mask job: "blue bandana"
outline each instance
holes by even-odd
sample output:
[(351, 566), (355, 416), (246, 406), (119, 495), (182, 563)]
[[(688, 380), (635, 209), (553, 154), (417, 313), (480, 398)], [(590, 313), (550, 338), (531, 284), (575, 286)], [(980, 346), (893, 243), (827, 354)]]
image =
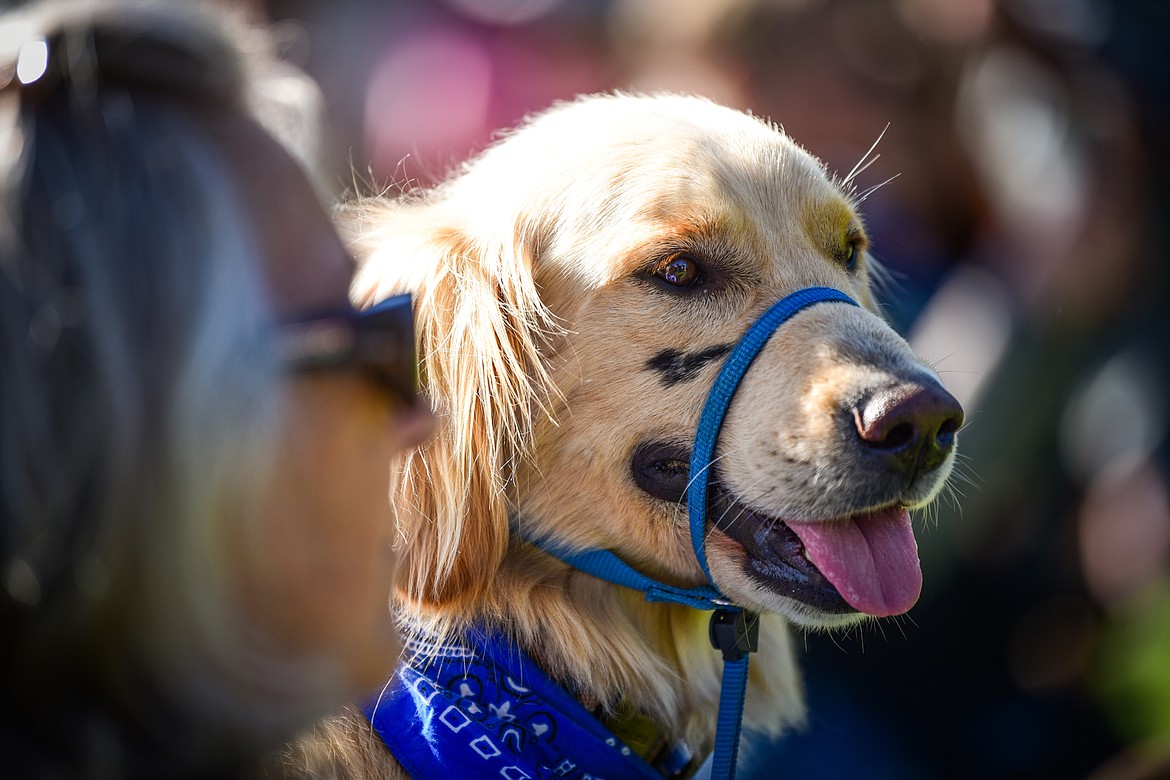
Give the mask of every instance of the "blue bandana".
[[(594, 715), (550, 678), (514, 644), (496, 635), (476, 632), (455, 644), (407, 644), (406, 655), (382, 693), (363, 707), (374, 728), (393, 755), (413, 779), (444, 780), (454, 777), (517, 780), (615, 780), (620, 777), (660, 780), (664, 776), (607, 729)], [(672, 775), (670, 763), (685, 762), (690, 756), (668, 755), (666, 771)]]

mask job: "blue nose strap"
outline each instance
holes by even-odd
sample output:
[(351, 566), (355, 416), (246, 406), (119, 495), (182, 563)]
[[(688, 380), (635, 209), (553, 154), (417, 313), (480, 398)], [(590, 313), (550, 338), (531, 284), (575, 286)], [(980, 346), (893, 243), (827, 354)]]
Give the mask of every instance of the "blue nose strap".
[(690, 461), (688, 496), (688, 511), (692, 544), (697, 560), (709, 581), (714, 582), (708, 566), (705, 545), (707, 511), (710, 476), (709, 470), (713, 462), (715, 446), (725, 417), (737, 388), (756, 357), (779, 326), (804, 309), (819, 302), (834, 301), (858, 306), (852, 298), (833, 288), (812, 287), (799, 290), (783, 298), (767, 310), (748, 330), (736, 345), (724, 363), (708, 395), (698, 424)]
[(708, 566), (705, 545), (709, 488), (715, 447), (725, 416), (738, 386), (760, 351), (780, 325), (807, 307), (824, 301), (858, 305), (849, 296), (833, 288), (812, 287), (799, 290), (774, 303), (744, 334), (726, 359), (707, 397), (698, 423), (690, 463), (690, 481), (687, 494), (691, 542), (697, 559), (710, 585), (684, 589), (661, 583), (641, 573), (608, 550), (568, 551), (542, 539), (531, 542), (573, 567), (604, 580), (643, 592), (648, 601), (669, 601), (702, 610), (715, 610), (711, 624), (711, 643), (723, 652), (724, 667), (711, 774), (712, 780), (731, 778), (735, 775), (750, 652), (755, 650), (758, 619), (725, 597), (715, 585)]

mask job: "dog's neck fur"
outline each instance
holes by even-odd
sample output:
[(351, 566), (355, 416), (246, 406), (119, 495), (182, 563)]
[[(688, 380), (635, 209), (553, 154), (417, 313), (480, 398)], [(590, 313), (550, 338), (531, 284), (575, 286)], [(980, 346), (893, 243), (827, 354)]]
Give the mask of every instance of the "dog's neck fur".
[[(434, 619), (432, 611), (407, 613), (407, 627), (457, 638), (471, 624), (495, 626), (513, 638), (534, 661), (589, 709), (611, 714), (623, 700), (631, 702), (658, 724), (671, 739), (684, 739), (700, 757), (712, 749), (720, 688), (721, 656), (708, 643), (708, 613), (675, 604), (646, 602), (640, 593), (617, 587), (575, 570), (521, 542), (514, 542), (498, 574), (480, 601), (459, 615)], [(763, 653), (753, 656), (744, 728), (775, 735), (804, 720), (803, 695), (785, 622), (774, 615), (764, 615), (761, 624)]]

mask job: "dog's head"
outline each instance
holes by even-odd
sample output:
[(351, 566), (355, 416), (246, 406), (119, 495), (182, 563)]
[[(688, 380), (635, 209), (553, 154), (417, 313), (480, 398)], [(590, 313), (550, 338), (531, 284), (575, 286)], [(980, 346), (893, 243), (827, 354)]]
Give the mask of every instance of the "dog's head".
[(776, 300), (801, 287), (839, 288), (863, 305), (819, 304), (800, 312), (774, 335), (749, 370), (729, 409), (716, 451), (707, 555), (716, 586), (743, 606), (778, 612), (806, 625), (836, 626), (865, 614), (897, 614), (912, 606), (922, 582), (908, 512), (933, 500), (950, 471), (962, 409), (878, 314), (870, 286), (875, 269), (856, 204), (815, 159), (767, 122), (696, 98), (608, 96), (580, 99), (533, 118), (434, 191), (395, 202), (359, 205), (351, 212), (354, 240), (365, 261), (355, 293), (365, 303), (405, 287), (415, 290), (425, 381), (445, 426), (434, 442), (407, 464), (398, 501), (407, 548), (404, 592), (437, 608), (467, 605), (490, 583), (509, 545), (509, 523), (564, 545), (609, 548), (645, 573), (683, 585), (703, 582), (689, 539), (685, 499), (691, 443), (703, 402), (722, 361), (752, 322)]

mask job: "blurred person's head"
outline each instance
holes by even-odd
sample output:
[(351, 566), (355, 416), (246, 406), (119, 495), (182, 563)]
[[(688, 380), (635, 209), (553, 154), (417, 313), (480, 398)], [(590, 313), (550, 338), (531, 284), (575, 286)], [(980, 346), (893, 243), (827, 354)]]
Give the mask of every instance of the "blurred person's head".
[(273, 744), (383, 678), (399, 650), (386, 605), (395, 564), (389, 541), (388, 466), (394, 454), (424, 436), (429, 418), (413, 400), (409, 310), (381, 314), (379, 334), (348, 306), (351, 262), (300, 163), (262, 127), (259, 114), (275, 107), (244, 32), (176, 9), (108, 8), (106, 12), (46, 8), (2, 21), (0, 38), (0, 637), (5, 713), (0, 733), (6, 763), (33, 766), (50, 756), (67, 775), (83, 766), (93, 776), (207, 771)]

